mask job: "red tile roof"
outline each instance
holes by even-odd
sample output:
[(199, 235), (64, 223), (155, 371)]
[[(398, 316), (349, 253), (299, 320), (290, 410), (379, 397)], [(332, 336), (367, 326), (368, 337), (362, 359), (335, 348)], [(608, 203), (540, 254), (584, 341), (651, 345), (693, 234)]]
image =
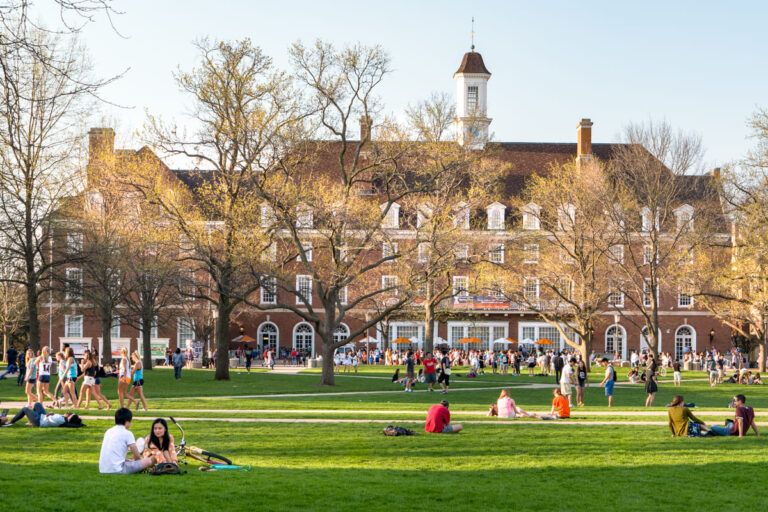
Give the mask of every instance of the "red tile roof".
[(481, 54), (472, 51), (464, 54), (462, 61), (458, 69), (454, 74), (463, 73), (485, 74), (490, 76), (491, 74), (487, 69), (484, 64)]

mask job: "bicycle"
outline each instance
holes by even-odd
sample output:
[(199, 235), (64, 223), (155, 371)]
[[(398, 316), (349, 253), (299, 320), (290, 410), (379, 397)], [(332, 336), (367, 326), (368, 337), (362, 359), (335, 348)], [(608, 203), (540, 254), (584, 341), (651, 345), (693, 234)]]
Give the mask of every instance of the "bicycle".
[[(181, 432), (181, 440), (176, 449), (177, 457), (180, 464), (187, 464), (187, 457), (189, 457), (203, 463), (210, 469), (226, 469), (220, 466), (231, 466), (227, 469), (243, 468), (240, 466), (235, 466), (230, 459), (221, 455), (211, 452), (202, 449), (194, 446), (187, 446), (186, 442), (184, 429), (173, 417), (169, 417), (172, 422)], [(203, 466), (200, 470), (205, 470)]]

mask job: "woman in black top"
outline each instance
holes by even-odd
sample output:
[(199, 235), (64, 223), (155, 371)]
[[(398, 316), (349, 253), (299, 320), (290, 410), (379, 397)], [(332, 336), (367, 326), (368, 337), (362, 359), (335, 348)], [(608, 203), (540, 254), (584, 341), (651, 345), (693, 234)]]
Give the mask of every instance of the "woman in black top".
[(582, 360), (579, 360), (577, 367), (577, 385), (576, 392), (577, 406), (584, 406), (584, 389), (586, 385), (588, 375), (586, 363)]
[(646, 372), (646, 381), (645, 390), (647, 394), (645, 405), (647, 407), (652, 406), (658, 388), (656, 380), (656, 373), (657, 365), (654, 358), (652, 356), (648, 362)]

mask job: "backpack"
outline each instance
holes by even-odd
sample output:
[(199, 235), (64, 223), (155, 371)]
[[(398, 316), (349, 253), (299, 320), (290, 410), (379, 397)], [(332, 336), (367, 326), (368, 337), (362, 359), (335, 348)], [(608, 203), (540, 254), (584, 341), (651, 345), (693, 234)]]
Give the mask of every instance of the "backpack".
[(613, 382), (615, 382), (619, 379), (617, 379), (617, 374), (616, 370), (612, 365), (611, 367), (613, 372), (612, 374), (612, 378)]
[(150, 472), (151, 475), (177, 475), (181, 474), (181, 470), (177, 464), (167, 462), (163, 462), (155, 465)]
[(416, 434), (412, 430), (400, 427), (389, 425), (383, 429), (383, 434), (386, 436), (411, 436)]

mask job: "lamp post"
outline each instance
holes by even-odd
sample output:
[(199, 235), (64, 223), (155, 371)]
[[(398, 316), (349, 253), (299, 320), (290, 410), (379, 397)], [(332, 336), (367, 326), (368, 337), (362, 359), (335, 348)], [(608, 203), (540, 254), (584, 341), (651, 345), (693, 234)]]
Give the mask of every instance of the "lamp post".
[(714, 328), (709, 331), (709, 337), (710, 347), (712, 348), (714, 344), (714, 340), (715, 334)]

